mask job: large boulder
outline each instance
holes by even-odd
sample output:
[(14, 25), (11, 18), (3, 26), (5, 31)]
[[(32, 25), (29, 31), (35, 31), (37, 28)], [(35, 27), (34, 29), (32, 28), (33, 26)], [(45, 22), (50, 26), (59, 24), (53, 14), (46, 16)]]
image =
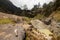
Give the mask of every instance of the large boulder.
[(48, 29), (46, 28), (49, 27), (42, 22), (43, 21), (37, 20), (32, 20), (31, 23), (33, 27), (28, 29), (26, 32), (26, 37), (27, 35), (26, 40), (55, 40), (55, 38), (52, 32)]
[(47, 25), (45, 25), (42, 21), (35, 19), (37, 20), (31, 20), (31, 25), (32, 23), (33, 27), (39, 29), (43, 29), (47, 27)]
[(0, 40), (23, 40), (25, 37), (25, 32), (23, 27), (19, 24), (4, 24), (0, 25)]
[(53, 37), (53, 33), (52, 33), (47, 29), (37, 29), (33, 28), (26, 31), (26, 37), (27, 35), (26, 40), (55, 40), (54, 35)]

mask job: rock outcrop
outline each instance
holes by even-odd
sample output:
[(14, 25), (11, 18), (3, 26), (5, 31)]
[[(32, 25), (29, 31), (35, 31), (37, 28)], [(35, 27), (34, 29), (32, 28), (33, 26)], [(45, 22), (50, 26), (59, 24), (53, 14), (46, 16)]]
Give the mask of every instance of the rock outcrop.
[[(25, 32), (23, 27), (19, 24), (2, 24), (4, 25), (0, 25), (0, 40), (23, 40), (25, 37)], [(17, 34), (16, 35), (16, 33), (17, 33)]]
[(49, 27), (42, 22), (38, 20), (32, 20), (31, 23), (33, 27), (28, 29), (26, 32), (27, 37), (26, 40), (55, 40), (53, 33), (46, 27)]

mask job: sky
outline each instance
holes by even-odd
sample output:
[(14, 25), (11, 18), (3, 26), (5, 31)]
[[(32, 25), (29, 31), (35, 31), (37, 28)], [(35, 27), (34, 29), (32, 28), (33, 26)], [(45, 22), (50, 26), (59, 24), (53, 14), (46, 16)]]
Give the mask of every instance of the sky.
[(41, 7), (44, 3), (48, 3), (47, 4), (51, 1), (54, 1), (52, 0), (9, 0), (17, 7), (19, 7), (23, 9), (24, 7), (22, 6), (27, 5), (28, 9), (32, 9), (34, 6), (35, 5), (39, 3), (40, 1)]

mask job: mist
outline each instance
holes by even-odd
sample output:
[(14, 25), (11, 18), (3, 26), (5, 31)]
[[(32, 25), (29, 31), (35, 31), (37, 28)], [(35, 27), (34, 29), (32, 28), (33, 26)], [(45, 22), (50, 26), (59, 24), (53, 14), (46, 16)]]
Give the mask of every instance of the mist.
[(24, 9), (24, 5), (27, 5), (28, 9), (31, 9), (35, 6), (33, 5), (37, 5), (39, 2), (41, 6), (42, 7), (44, 3), (48, 3), (47, 4), (52, 1), (54, 0), (9, 0), (17, 7), (21, 7), (19, 8)]

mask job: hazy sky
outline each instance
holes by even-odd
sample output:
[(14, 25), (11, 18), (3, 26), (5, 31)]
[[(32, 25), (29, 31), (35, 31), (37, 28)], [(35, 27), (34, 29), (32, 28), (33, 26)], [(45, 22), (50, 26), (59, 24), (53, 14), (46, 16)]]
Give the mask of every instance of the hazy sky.
[(23, 8), (23, 4), (24, 6), (26, 4), (28, 8), (29, 9), (33, 8), (33, 5), (38, 4), (40, 1), (41, 6), (42, 5), (45, 3), (49, 3), (50, 1), (54, 1), (52, 0), (10, 0), (15, 6)]

